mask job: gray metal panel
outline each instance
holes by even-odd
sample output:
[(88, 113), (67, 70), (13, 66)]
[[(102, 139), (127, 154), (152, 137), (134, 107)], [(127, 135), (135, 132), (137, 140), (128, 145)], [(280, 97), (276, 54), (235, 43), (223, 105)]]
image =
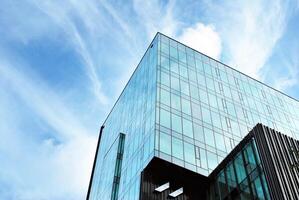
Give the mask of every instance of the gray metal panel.
[(263, 124), (258, 124), (253, 130), (253, 134), (255, 139), (262, 163), (272, 199), (277, 200), (295, 200), (299, 199), (299, 167), (293, 167), (291, 166), (299, 162), (294, 152), (291, 152), (292, 149), (299, 152), (299, 142), (296, 140), (272, 129), (262, 125)]

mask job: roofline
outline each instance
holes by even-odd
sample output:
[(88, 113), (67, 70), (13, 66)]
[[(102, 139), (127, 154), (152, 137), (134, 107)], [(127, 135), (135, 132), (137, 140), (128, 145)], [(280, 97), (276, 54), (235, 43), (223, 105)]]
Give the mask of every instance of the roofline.
[(162, 33), (158, 31), (155, 35), (153, 39), (151, 41), (148, 47), (142, 57), (138, 64), (125, 86), (121, 93), (114, 104), (107, 116), (102, 124), (105, 124), (108, 118), (119, 100), (127, 86), (130, 81), (138, 68), (142, 60), (149, 49), (151, 45), (155, 39), (159, 34), (164, 36), (174, 41), (199, 53), (219, 63), (249, 78), (260, 83), (261, 84), (279, 93), (296, 101), (297, 102), (299, 102), (299, 100), (298, 100), (293, 97), (289, 96), (289, 95), (282, 92), (252, 77), (242, 72), (237, 70), (226, 64), (207, 55), (191, 47), (190, 47), (183, 43)]
[(135, 69), (130, 77), (122, 91), (118, 97), (116, 101), (110, 111), (102, 124), (104, 125), (106, 122), (111, 113), (119, 100), (126, 88), (128, 84), (132, 78), (136, 71), (138, 69), (141, 62), (148, 51), (150, 49), (151, 45), (159, 33), (160, 32), (157, 32), (154, 37), (151, 41), (146, 50), (141, 59), (137, 65)]
[(176, 42), (197, 52), (215, 61), (222, 64), (223, 65), (237, 72), (242, 74), (243, 75), (244, 75), (249, 78), (260, 83), (265, 86), (278, 92), (298, 102), (299, 102), (299, 100), (295, 99), (295, 98), (290, 96), (287, 94), (283, 93), (283, 92), (276, 89), (256, 79), (238, 70), (233, 68), (234, 67), (229, 66), (226, 64), (207, 55), (183, 43), (160, 32), (157, 32), (157, 34), (160, 34), (170, 39), (175, 41)]

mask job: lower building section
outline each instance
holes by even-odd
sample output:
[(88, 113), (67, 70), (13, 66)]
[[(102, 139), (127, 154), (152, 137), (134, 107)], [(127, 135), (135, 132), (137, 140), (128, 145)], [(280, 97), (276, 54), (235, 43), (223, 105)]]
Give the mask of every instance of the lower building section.
[(263, 165), (261, 161), (255, 139), (251, 133), (219, 164), (219, 165), (209, 176), (211, 182), (209, 194), (209, 199), (213, 200), (240, 199), (271, 199), (270, 196), (267, 182), (265, 178), (264, 172)]
[(292, 138), (282, 134), (259, 123), (228, 155), (216, 168), (208, 177), (199, 174), (173, 164), (158, 158), (154, 158), (144, 170), (141, 175), (140, 200), (164, 200), (168, 199), (187, 200), (200, 200), (204, 199), (209, 200), (266, 200), (270, 199), (277, 200), (294, 200), (299, 199), (299, 142)]
[(272, 199), (277, 200), (285, 199), (290, 200), (299, 200), (299, 141), (296, 140), (288, 136), (282, 134), (274, 130), (264, 126), (260, 125), (256, 126), (253, 132), (259, 152), (261, 160), (263, 164), (264, 171), (269, 187), (269, 191), (271, 195)]
[(209, 184), (209, 178), (186, 169), (173, 164), (169, 162), (163, 160), (159, 158), (154, 158), (149, 164), (143, 171), (141, 177), (140, 200), (163, 200), (172, 199), (183, 200), (202, 199), (206, 198), (207, 189)]

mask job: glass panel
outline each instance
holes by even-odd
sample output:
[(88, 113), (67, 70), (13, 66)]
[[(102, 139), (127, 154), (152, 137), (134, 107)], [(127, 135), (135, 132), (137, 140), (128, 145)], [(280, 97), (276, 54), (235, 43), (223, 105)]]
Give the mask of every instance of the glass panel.
[(171, 88), (175, 90), (180, 91), (180, 86), (179, 79), (172, 76), (171, 77)]
[(160, 123), (161, 125), (166, 127), (169, 128), (170, 128), (170, 114), (169, 112), (162, 109), (160, 111)]
[(190, 101), (186, 100), (182, 98), (181, 100), (182, 106), (182, 112), (187, 113), (185, 114), (191, 115), (191, 108)]
[(194, 138), (199, 141), (203, 143), (204, 143), (204, 134), (203, 127), (195, 123), (193, 123), (194, 131)]
[(184, 81), (180, 81), (181, 87), (181, 92), (184, 93), (184, 94), (189, 96), (190, 95), (189, 92), (189, 84), (188, 83)]
[(212, 153), (208, 151), (207, 152), (208, 163), (209, 169), (213, 169), (212, 170), (216, 167), (218, 163), (216, 154)]
[(161, 83), (169, 87), (170, 87), (170, 85), (169, 74), (167, 74), (163, 72), (161, 72)]
[(238, 183), (240, 183), (244, 180), (246, 176), (246, 172), (245, 169), (244, 164), (241, 153), (239, 154), (238, 155), (234, 161), (234, 163), (236, 171)]
[(165, 153), (171, 155), (171, 137), (167, 134), (163, 134), (165, 133), (160, 132), (160, 151)]
[(172, 114), (172, 129), (177, 132), (182, 133), (182, 132), (181, 117), (178, 116), (174, 114)]
[(185, 161), (195, 165), (195, 158), (194, 145), (190, 144), (186, 142), (184, 142), (184, 151)]
[(217, 179), (219, 189), (220, 195), (222, 198), (222, 199), (226, 197), (227, 193), (227, 186), (226, 184), (224, 172), (222, 171), (219, 175)]
[(170, 68), (171, 72), (177, 73), (178, 75), (179, 71), (178, 63), (172, 60), (170, 62)]
[(229, 191), (232, 191), (235, 187), (236, 189), (237, 182), (236, 184), (236, 179), (234, 171), (234, 167), (232, 163), (230, 163), (226, 169), (227, 181)]
[(172, 94), (171, 97), (171, 107), (178, 110), (181, 110), (181, 104), (180, 100), (181, 100), (179, 96)]
[(174, 137), (172, 137), (172, 155), (175, 157), (183, 160), (183, 142), (180, 140)]
[(160, 99), (161, 97), (161, 103), (163, 103), (169, 106), (170, 106), (170, 93), (168, 91), (161, 89), (161, 94)]
[(226, 152), (225, 144), (224, 143), (224, 139), (223, 135), (216, 133), (214, 133), (215, 137), (216, 144), (216, 148), (222, 151)]
[(192, 122), (183, 118), (183, 134), (189, 137), (193, 138), (193, 133)]
[(211, 145), (209, 146), (215, 147), (215, 143), (214, 138), (213, 131), (207, 128), (204, 128), (205, 140), (207, 145)]

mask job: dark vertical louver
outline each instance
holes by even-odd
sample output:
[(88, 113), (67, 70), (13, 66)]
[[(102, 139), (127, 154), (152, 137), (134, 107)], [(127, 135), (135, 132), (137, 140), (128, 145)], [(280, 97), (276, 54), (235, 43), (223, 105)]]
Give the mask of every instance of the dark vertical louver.
[(98, 141), (96, 151), (93, 165), (92, 170), (92, 171), (89, 184), (87, 195), (86, 199), (89, 200), (91, 190), (92, 182), (94, 175), (94, 174), (96, 163), (98, 153), (100, 144), (103, 131), (104, 127), (104, 125), (102, 125), (100, 129)]
[(299, 172), (298, 163), (299, 161), (297, 156), (299, 151), (299, 142), (292, 138), (282, 134), (259, 123), (253, 130), (253, 134), (256, 141), (257, 146), (263, 166), (264, 171), (267, 181), (272, 199), (277, 200), (299, 200)]
[(120, 133), (118, 145), (116, 161), (115, 166), (114, 174), (114, 178), (112, 188), (111, 200), (117, 200), (118, 198), (119, 185), (120, 181), (121, 173), (122, 164), (124, 148), (125, 138), (125, 134), (121, 133)]

